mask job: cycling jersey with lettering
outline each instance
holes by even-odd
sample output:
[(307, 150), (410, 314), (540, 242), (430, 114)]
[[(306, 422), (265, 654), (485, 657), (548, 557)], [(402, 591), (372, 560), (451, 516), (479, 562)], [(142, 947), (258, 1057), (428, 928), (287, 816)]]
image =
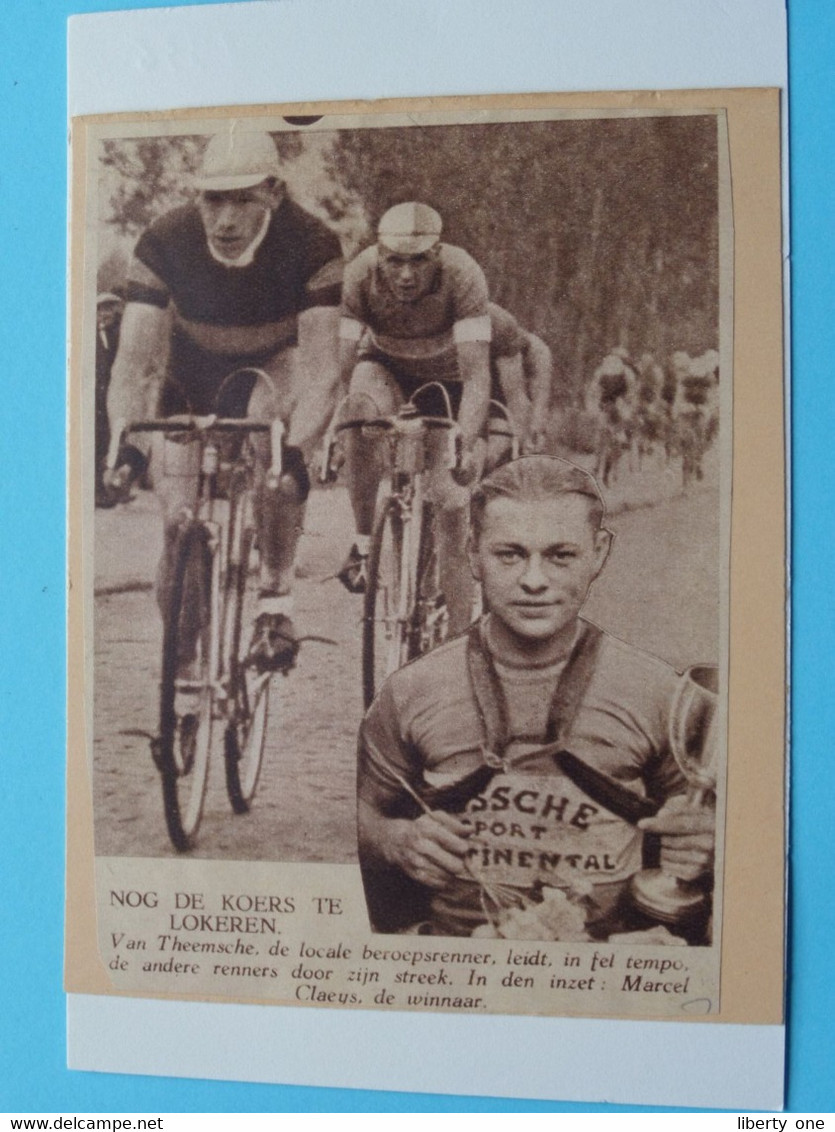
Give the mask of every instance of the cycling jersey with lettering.
[[(537, 885), (589, 884), (601, 908), (612, 909), (632, 874), (641, 869), (643, 834), (634, 826), (607, 810), (559, 770), (552, 757), (537, 754), (545, 740), (549, 705), (563, 675), (560, 665), (550, 669), (512, 669), (495, 662), (508, 708), (509, 737), (501, 768), (466, 803), (464, 813), (473, 831), (466, 865), (471, 878), (430, 894), (431, 919), (442, 934), (466, 935), (486, 919), (483, 894), (503, 887), (526, 891)], [(428, 787), (438, 791), (460, 782), (485, 764), (485, 728), (466, 659), (466, 639), (462, 636), (393, 674), (368, 712), (361, 729), (359, 748), (359, 795), (381, 813), (394, 812), (406, 782), (418, 795)], [(667, 733), (670, 709), (679, 677), (666, 663), (603, 633), (589, 679), (563, 741), (573, 755), (632, 792), (660, 802), (684, 789), (684, 782), (669, 749)]]
[(377, 246), (362, 251), (345, 269), (342, 299), (342, 337), (360, 342), (360, 356), (386, 365), (398, 380), (459, 380), (455, 347), (457, 343), (467, 341), (489, 341), (491, 336), (486, 279), (480, 267), (465, 250), (442, 243), (433, 285), (427, 294), (412, 302), (401, 301), (393, 295), (378, 267)]

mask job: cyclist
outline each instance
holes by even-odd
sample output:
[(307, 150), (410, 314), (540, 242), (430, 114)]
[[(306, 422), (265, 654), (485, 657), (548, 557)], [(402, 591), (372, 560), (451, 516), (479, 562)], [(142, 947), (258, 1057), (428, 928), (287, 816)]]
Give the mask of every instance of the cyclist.
[(636, 425), (636, 439), (639, 461), (653, 453), (657, 444), (664, 443), (669, 429), (669, 407), (663, 396), (665, 377), (663, 369), (656, 361), (652, 353), (647, 351), (641, 357), (636, 366), (639, 377), (635, 415)]
[(694, 359), (681, 351), (673, 355), (676, 378), (675, 396), (672, 405), (672, 417), (677, 443), (682, 458), (685, 481), (694, 476), (698, 481), (703, 478), (702, 458), (718, 431), (718, 354), (711, 350)]
[[(551, 350), (541, 338), (523, 328), (514, 316), (496, 303), (490, 302), (488, 306), (491, 324), (490, 361), (491, 365), (491, 399), (506, 406), (514, 426), (521, 432), (523, 453), (528, 454), (541, 452), (545, 444), (546, 425), (552, 389), (553, 365)], [(510, 457), (510, 439), (490, 431), (484, 472), (491, 471)]]
[(637, 372), (624, 347), (615, 347), (602, 361), (595, 371), (586, 391), (585, 404), (586, 410), (598, 424), (598, 453), (597, 474), (603, 486), (609, 486), (620, 458), (630, 448), (637, 423), (636, 416), (638, 406), (640, 381)]
[[(304, 454), (326, 426), (338, 380), (337, 328), (341, 277), (341, 250), (337, 237), (286, 195), (276, 146), (270, 134), (232, 128), (209, 139), (196, 182), (196, 200), (157, 219), (138, 240), (129, 271), (120, 345), (114, 365), (108, 405), (110, 421), (139, 419), (153, 412), (151, 397), (159, 395), (158, 412), (165, 416), (181, 411), (284, 420), (288, 427), (282, 481), (276, 490), (266, 487), (266, 445), (256, 446), (256, 503), (262, 566), (260, 601), (251, 651), (253, 662), (266, 669), (290, 667), (298, 647), (291, 618), (294, 559), (310, 484)], [(171, 553), (181, 512), (194, 505), (198, 483), (198, 444), (159, 439), (153, 446), (155, 487), (162, 501), (166, 541), (158, 579), (158, 598), (164, 610), (170, 581)]]
[[(430, 489), (438, 510), (438, 535), (441, 582), (447, 602), (450, 634), (464, 631), (471, 618), (473, 588), (465, 553), (469, 484), (478, 477), (485, 456), (483, 435), (490, 395), (490, 325), (487, 284), (482, 269), (464, 249), (441, 242), (442, 220), (436, 211), (422, 202), (406, 202), (390, 208), (379, 221), (377, 244), (360, 253), (345, 269), (340, 330), (342, 377), (349, 393), (346, 411), (353, 420), (388, 415), (429, 381), (443, 382), (462, 433), (462, 460), (455, 476), (430, 454)], [(346, 439), (346, 465), (349, 494), (356, 523), (356, 539), (339, 577), (349, 591), (362, 593), (378, 486), (386, 467), (380, 441), (355, 430)], [(433, 387), (418, 398), (418, 409), (429, 414), (444, 415), (444, 400)]]

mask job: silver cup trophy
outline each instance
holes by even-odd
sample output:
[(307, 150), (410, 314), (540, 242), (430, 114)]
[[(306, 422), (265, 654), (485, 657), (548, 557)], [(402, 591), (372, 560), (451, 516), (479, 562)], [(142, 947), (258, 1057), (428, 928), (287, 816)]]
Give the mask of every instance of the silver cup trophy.
[[(689, 807), (696, 810), (711, 804), (707, 799), (715, 793), (719, 750), (718, 709), (719, 676), (716, 666), (698, 665), (690, 668), (681, 677), (672, 705), (669, 723), (669, 738), (672, 754), (689, 784), (687, 798)], [(635, 905), (641, 912), (666, 925), (677, 927), (693, 922), (705, 914), (708, 896), (699, 883), (682, 880), (659, 869), (646, 869), (636, 874), (632, 881), (632, 894)]]

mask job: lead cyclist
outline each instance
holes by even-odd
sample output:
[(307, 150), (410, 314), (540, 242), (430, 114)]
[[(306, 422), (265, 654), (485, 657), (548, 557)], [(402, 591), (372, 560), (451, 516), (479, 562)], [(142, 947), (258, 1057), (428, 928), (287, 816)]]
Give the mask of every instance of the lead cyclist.
[[(107, 404), (111, 425), (155, 415), (152, 399), (162, 390), (157, 415), (189, 412), (285, 421), (288, 441), (283, 454), (284, 474), (276, 490), (265, 483), (269, 456), (263, 440), (256, 441), (256, 508), (261, 560), (260, 596), (250, 652), (251, 663), (263, 670), (291, 668), (299, 645), (291, 617), (295, 555), (310, 483), (304, 456), (323, 432), (331, 413), (338, 382), (337, 327), (341, 277), (341, 249), (337, 237), (286, 195), (276, 146), (269, 133), (232, 129), (211, 137), (204, 152), (194, 202), (164, 215), (148, 228), (137, 243), (129, 273), (126, 306)], [(164, 613), (172, 574), (174, 550), (181, 514), (194, 508), (198, 489), (200, 444), (156, 437), (151, 468), (162, 506), (166, 541), (158, 573), (158, 601)], [(134, 468), (121, 467), (110, 475), (109, 487), (117, 493), (123, 490), (125, 475), (141, 469), (141, 455), (133, 449)]]
[[(466, 558), (469, 486), (479, 478), (485, 457), (484, 435), (490, 397), (490, 323), (487, 283), (482, 269), (464, 249), (441, 242), (442, 219), (435, 210), (422, 202), (406, 202), (390, 208), (379, 221), (376, 244), (360, 253), (345, 269), (340, 329), (340, 372), (348, 393), (345, 414), (355, 421), (390, 415), (416, 394), (418, 410), (428, 415), (445, 415), (444, 397), (436, 387), (419, 392), (427, 383), (440, 382), (445, 387), (462, 435), (462, 455), (457, 469), (451, 471), (440, 457), (444, 446), (441, 431), (429, 436), (429, 492), (437, 510), (440, 578), (448, 609), (450, 636), (465, 631), (471, 619), (475, 587)], [(378, 488), (386, 470), (385, 450), (380, 440), (355, 429), (346, 438), (347, 485), (356, 525), (355, 539), (339, 577), (350, 592), (364, 592), (367, 579), (367, 560)]]

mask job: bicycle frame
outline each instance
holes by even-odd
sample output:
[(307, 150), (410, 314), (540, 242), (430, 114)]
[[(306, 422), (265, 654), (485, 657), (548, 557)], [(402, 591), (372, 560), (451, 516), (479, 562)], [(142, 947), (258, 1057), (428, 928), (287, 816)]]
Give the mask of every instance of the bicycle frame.
[[(192, 847), (201, 815), (211, 749), (213, 721), (225, 719), (224, 751), (228, 797), (236, 813), (246, 812), (254, 792), (261, 763), (267, 714), (269, 673), (254, 675), (240, 657), (241, 621), (254, 522), (252, 511), (252, 469), (241, 449), (224, 461), (222, 437), (270, 434), (270, 457), (265, 479), (267, 490), (278, 487), (282, 473), (283, 421), (269, 423), (245, 418), (209, 417), (186, 416), (133, 422), (115, 427), (107, 464), (112, 470), (126, 432), (190, 435), (200, 444), (199, 473), (196, 502), (181, 514), (176, 544), (173, 592), (164, 612), (163, 655), (160, 708), (160, 735), (151, 745), (162, 780), (166, 821), (173, 844), (182, 852)], [(230, 474), (229, 500), (220, 499), (217, 479), (222, 471)], [(198, 696), (200, 708), (175, 706), (183, 695)], [(200, 675), (181, 677), (181, 657)], [(205, 606), (202, 580), (211, 579)], [(197, 589), (192, 581), (191, 567), (196, 567)], [(190, 651), (193, 630), (196, 655)]]
[[(445, 461), (450, 472), (458, 466), (461, 458), (460, 429), (452, 417), (448, 393), (441, 385), (448, 412), (446, 417), (421, 416), (412, 400), (403, 404), (395, 415), (336, 422), (338, 411), (329, 430), (323, 467), (327, 479), (336, 435), (349, 428), (386, 434), (391, 445), (391, 489), (379, 506), (373, 534), (363, 618), (363, 662), (362, 671), (364, 698), (367, 706), (376, 691), (376, 666), (389, 673), (428, 647), (443, 635), (439, 626), (444, 610), (438, 612), (430, 630), (424, 623), (430, 611), (421, 591), (431, 560), (431, 505), (424, 495), (423, 477), (427, 470), (426, 439), (431, 429), (443, 429), (448, 432)], [(428, 383), (415, 396), (436, 383)]]

